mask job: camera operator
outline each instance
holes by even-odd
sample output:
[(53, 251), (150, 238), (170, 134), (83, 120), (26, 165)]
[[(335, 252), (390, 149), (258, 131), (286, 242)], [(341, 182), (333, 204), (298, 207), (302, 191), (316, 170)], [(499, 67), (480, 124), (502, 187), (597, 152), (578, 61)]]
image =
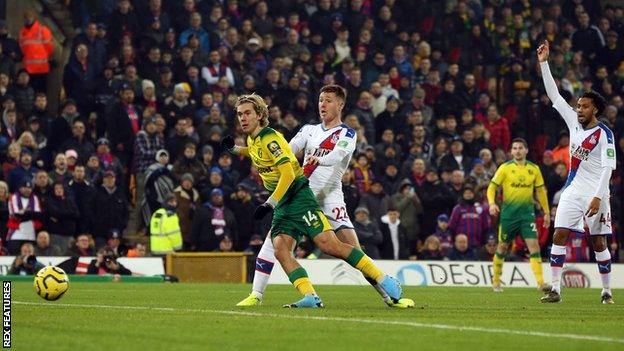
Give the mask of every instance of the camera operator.
[(87, 274), (108, 275), (106, 274), (117, 275), (130, 275), (133, 273), (121, 264), (117, 262), (117, 257), (112, 250), (104, 248), (98, 251), (96, 258), (90, 262), (87, 273)]
[(36, 257), (34, 254), (34, 248), (33, 244), (29, 243), (24, 243), (20, 249), (20, 255), (16, 256), (16, 257), (9, 270), (9, 274), (14, 275), (33, 275), (37, 273), (40, 269), (45, 268), (43, 264), (37, 261)]

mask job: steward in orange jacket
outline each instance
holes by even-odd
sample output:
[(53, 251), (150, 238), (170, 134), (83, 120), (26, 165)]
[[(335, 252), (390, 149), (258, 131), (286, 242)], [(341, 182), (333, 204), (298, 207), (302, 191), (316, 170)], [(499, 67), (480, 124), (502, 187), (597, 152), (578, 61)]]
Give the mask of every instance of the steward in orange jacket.
[(30, 74), (46, 74), (50, 72), (50, 66), (49, 61), (54, 49), (52, 34), (49, 28), (37, 21), (35, 12), (31, 10), (27, 10), (24, 14), (24, 27), (20, 30), (19, 42), (23, 55), (23, 68)]

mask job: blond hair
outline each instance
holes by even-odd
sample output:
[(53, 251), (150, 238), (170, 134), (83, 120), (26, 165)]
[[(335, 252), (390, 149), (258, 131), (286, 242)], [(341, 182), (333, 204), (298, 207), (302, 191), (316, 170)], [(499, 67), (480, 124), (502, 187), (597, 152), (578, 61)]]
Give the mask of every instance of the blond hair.
[(261, 116), (260, 125), (264, 127), (268, 126), (269, 122), (268, 115), (269, 117), (268, 107), (264, 99), (260, 96), (255, 93), (247, 94), (239, 96), (236, 101), (235, 107), (236, 109), (241, 105), (245, 103), (252, 103), (254, 110), (257, 114)]

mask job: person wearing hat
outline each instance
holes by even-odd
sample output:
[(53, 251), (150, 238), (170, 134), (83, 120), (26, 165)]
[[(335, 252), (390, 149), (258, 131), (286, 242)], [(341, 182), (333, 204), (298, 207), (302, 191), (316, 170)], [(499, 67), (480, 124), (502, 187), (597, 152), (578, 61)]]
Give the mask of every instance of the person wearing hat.
[(116, 181), (119, 186), (125, 184), (125, 180), (122, 175), (124, 174), (124, 167), (121, 162), (119, 158), (111, 152), (110, 142), (107, 138), (101, 137), (96, 143), (96, 155), (99, 161), (100, 168), (105, 170), (109, 169), (113, 171), (117, 177)]
[(158, 103), (156, 94), (155, 85), (153, 81), (148, 79), (143, 79), (141, 82), (141, 87), (142, 95), (137, 103), (141, 106), (143, 110), (150, 108), (157, 110), (158, 108), (157, 102)]
[(126, 245), (122, 241), (122, 233), (118, 229), (114, 228), (108, 233), (107, 239), (106, 248), (110, 250), (118, 257), (126, 256), (128, 249)]
[(44, 201), (43, 206), (45, 217), (45, 229), (49, 232), (51, 243), (59, 246), (63, 252), (69, 250), (73, 238), (76, 231), (77, 221), (80, 215), (78, 207), (73, 196), (67, 196), (64, 182), (58, 181), (54, 181), (51, 194)]
[(154, 162), (149, 166), (145, 172), (144, 191), (144, 196), (138, 199), (138, 205), (141, 211), (142, 226), (149, 226), (153, 213), (161, 207), (165, 194), (172, 193), (175, 188), (175, 178), (170, 170), (171, 166), (169, 163), (169, 152), (164, 149), (160, 149), (156, 153)]
[(5, 245), (7, 250), (10, 255), (15, 255), (19, 254), (21, 246), (25, 243), (29, 242), (34, 244), (36, 237), (36, 232), (43, 227), (41, 212), (42, 212), (40, 199), (32, 192), (33, 184), (30, 176), (24, 176), (17, 183), (15, 192), (9, 196), (8, 207), (9, 217), (7, 223), (8, 228)]
[(480, 249), (478, 253), (478, 261), (492, 262), (497, 248), (498, 242), (498, 238), (496, 234), (492, 232), (488, 232), (485, 237), (484, 244)]
[(107, 236), (113, 228), (123, 231), (127, 225), (129, 212), (128, 207), (129, 204), (124, 191), (121, 187), (116, 185), (116, 180), (117, 176), (113, 170), (109, 169), (104, 171), (102, 185), (98, 187), (96, 195), (95, 214), (95, 219), (93, 227), (93, 234), (97, 249), (105, 245)]
[(21, 51), (23, 55), (22, 65), (27, 72), (31, 75), (31, 82), (33, 87), (38, 92), (46, 92), (47, 76), (51, 69), (49, 61), (51, 58), (54, 50), (53, 35), (49, 28), (37, 20), (37, 15), (35, 9), (28, 9), (23, 13), (24, 26), (20, 31), (19, 36), (19, 40)]
[(471, 248), (476, 249), (480, 248), (483, 244), (483, 240), (486, 234), (491, 229), (488, 207), (476, 200), (474, 187), (467, 183), (463, 188), (461, 199), (457, 205), (453, 208), (450, 219), (449, 228), (452, 234), (462, 233), (466, 234), (468, 238), (468, 243)]
[(185, 173), (179, 176), (179, 183), (180, 185), (175, 188), (173, 193), (176, 195), (177, 203), (176, 212), (178, 216), (183, 240), (183, 246), (185, 250), (190, 249), (192, 245), (191, 228), (192, 220), (197, 210), (201, 205), (201, 198), (199, 193), (195, 186), (197, 180), (193, 174), (189, 173)]
[(165, 99), (164, 105), (162, 111), (163, 115), (167, 121), (174, 121), (179, 118), (191, 118), (194, 116), (196, 108), (194, 101), (190, 99), (191, 88), (190, 88), (189, 84), (184, 82), (185, 83), (179, 83), (174, 85), (173, 94), (171, 98)]
[[(213, 251), (217, 250), (224, 236), (230, 236), (233, 242), (234, 247), (238, 246), (238, 230), (237, 219), (229, 208), (224, 205), (224, 192), (219, 188), (213, 188), (210, 193), (208, 200), (198, 207), (192, 222), (191, 237), (194, 248), (198, 251)], [(246, 236), (250, 234), (245, 233)]]

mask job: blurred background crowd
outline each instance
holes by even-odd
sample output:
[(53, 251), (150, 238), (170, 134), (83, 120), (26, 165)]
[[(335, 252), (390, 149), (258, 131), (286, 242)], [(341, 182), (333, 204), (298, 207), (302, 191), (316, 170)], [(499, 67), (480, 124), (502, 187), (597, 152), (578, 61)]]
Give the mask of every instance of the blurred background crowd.
[[(10, 34), (5, 21), (0, 21), (0, 162), (0, 234), (5, 254), (18, 254), (23, 243), (33, 243), (36, 255), (92, 255), (101, 247), (120, 255), (145, 255), (151, 215), (163, 206), (178, 214), (184, 251), (258, 251), (270, 226), (270, 218), (258, 223), (252, 219), (253, 209), (269, 196), (249, 161), (222, 151), (218, 142), (229, 133), (245, 143), (232, 108), (238, 94), (256, 92), (268, 100), (271, 126), (290, 139), (305, 124), (317, 123), (317, 93), (324, 84), (341, 84), (348, 93), (343, 121), (357, 131), (357, 147), (349, 171), (342, 180), (347, 210), (366, 253), (376, 259), (491, 260), (497, 241), (497, 220), (489, 216), (485, 191), (498, 165), (509, 159), (510, 140), (519, 136), (529, 143), (529, 160), (541, 166), (553, 215), (570, 166), (568, 129), (546, 96), (534, 52), (541, 41), (551, 41), (550, 67), (563, 95), (573, 105), (581, 93), (592, 88), (607, 98), (608, 106), (601, 120), (613, 130), (618, 144), (618, 167), (611, 179), (611, 212), (614, 234), (619, 233), (622, 222), (624, 131), (624, 47), (624, 8), (595, 0), (448, 0), (444, 1), (370, 0), (68, 0), (62, 1), (76, 33), (67, 62), (54, 62), (53, 34), (36, 11), (25, 11), (21, 30)], [(585, 235), (575, 232), (569, 243), (568, 262), (593, 260)], [(538, 235), (546, 258), (554, 228), (542, 227), (542, 211), (536, 203)], [(55, 64), (63, 66), (62, 91), (48, 91), (47, 77)], [(317, 256), (313, 244), (303, 241), (297, 248), (297, 257)], [(528, 260), (524, 243), (514, 243), (512, 259)], [(613, 235), (609, 242), (616, 263), (621, 235)], [(52, 111), (47, 101), (56, 94), (63, 103)]]

